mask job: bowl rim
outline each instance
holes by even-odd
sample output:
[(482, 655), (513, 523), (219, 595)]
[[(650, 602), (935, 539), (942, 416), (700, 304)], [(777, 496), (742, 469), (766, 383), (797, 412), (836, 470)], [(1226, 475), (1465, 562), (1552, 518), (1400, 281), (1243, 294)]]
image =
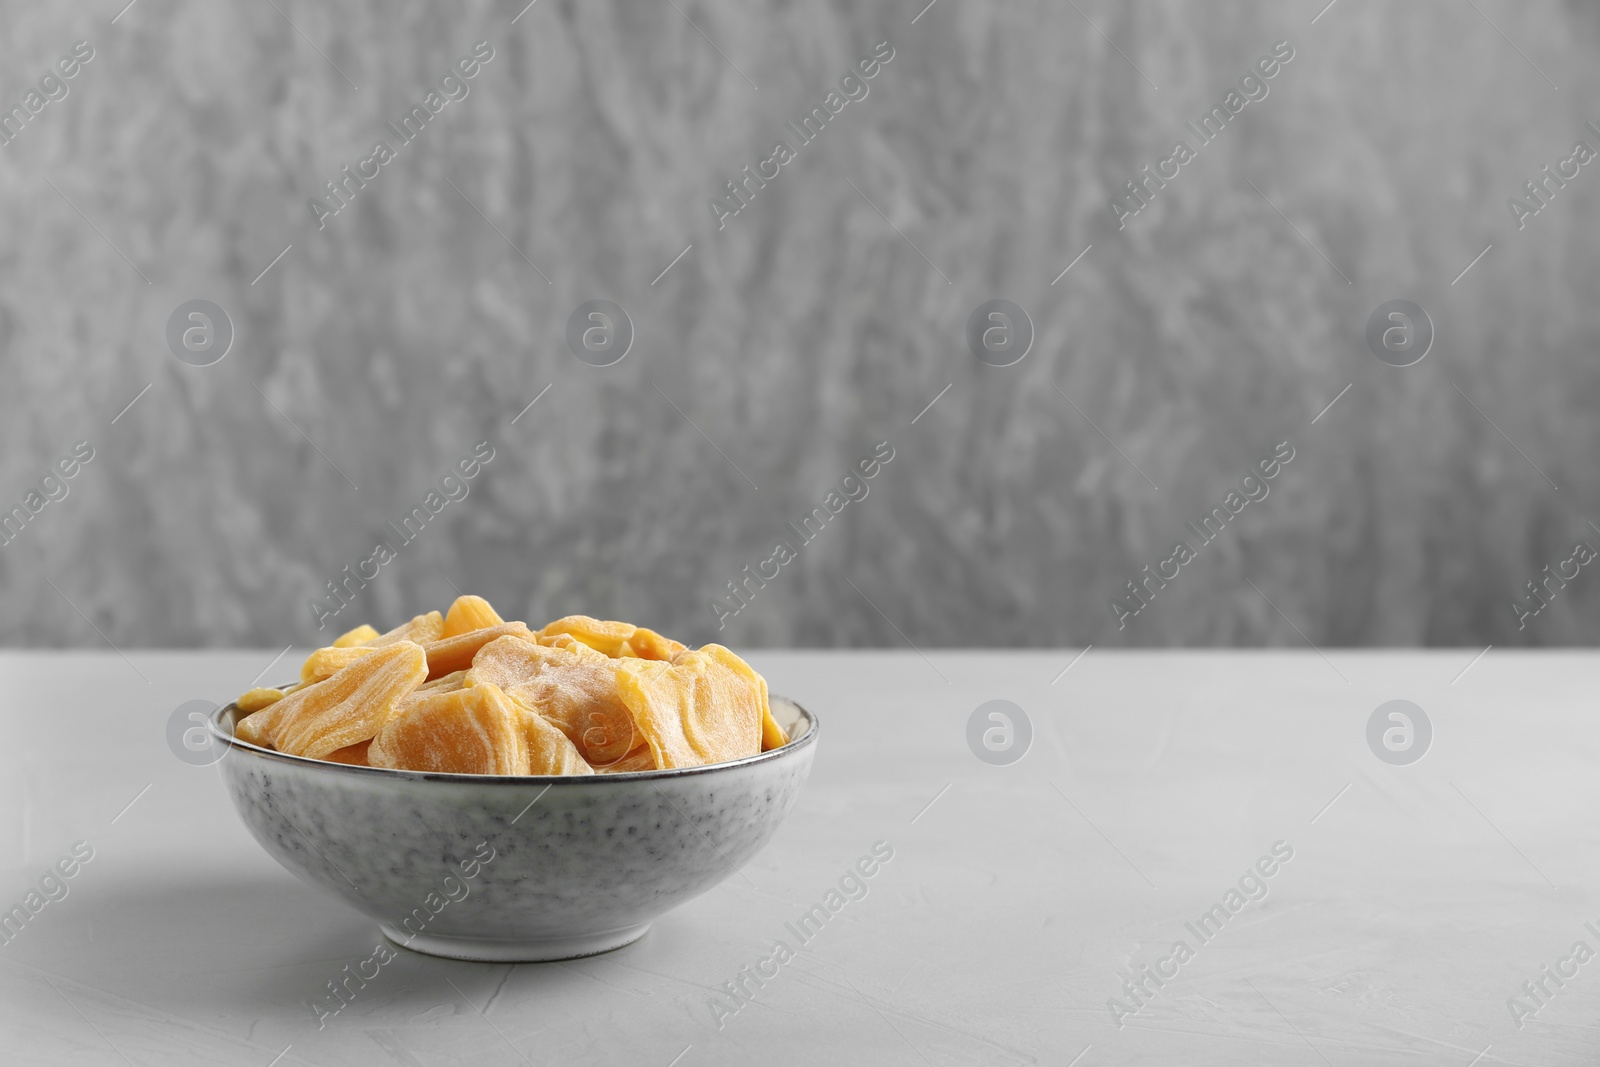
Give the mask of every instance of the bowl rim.
[(221, 726), (224, 717), (237, 709), (237, 701), (221, 705), (206, 720), (211, 734), (232, 749), (263, 759), (318, 768), (326, 772), (381, 776), (393, 781), (433, 781), (463, 784), (592, 784), (606, 780), (625, 782), (682, 777), (716, 772), (794, 756), (814, 744), (820, 729), (820, 720), (812, 711), (797, 701), (780, 694), (771, 696), (793, 706), (801, 715), (806, 725), (805, 731), (781, 747), (738, 759), (691, 767), (603, 773), (588, 775), (488, 775), (416, 771), (346, 764), (285, 753), (255, 745), (238, 738)]

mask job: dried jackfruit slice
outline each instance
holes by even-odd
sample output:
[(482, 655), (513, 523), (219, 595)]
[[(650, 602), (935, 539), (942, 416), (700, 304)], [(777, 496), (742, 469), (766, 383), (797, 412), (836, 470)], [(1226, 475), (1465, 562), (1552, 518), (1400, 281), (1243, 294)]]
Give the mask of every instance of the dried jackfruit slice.
[(371, 741), (367, 740), (336, 750), (323, 758), (328, 761), (358, 766), (370, 766), (368, 758), (368, 752)]
[(615, 763), (601, 768), (597, 768), (597, 773), (623, 773), (652, 770), (657, 769), (654, 756), (647, 744), (642, 746)]
[(687, 649), (685, 645), (648, 629), (636, 628), (634, 632), (624, 643), (620, 651), (621, 657), (629, 657), (668, 661)]
[(559, 729), (575, 746), (585, 762), (601, 769), (627, 756), (642, 743), (631, 714), (617, 692), (616, 661), (582, 645), (581, 652), (541, 645), (514, 636), (500, 638), (482, 646), (466, 676), (466, 685), (495, 684)]
[(595, 649), (569, 634), (561, 633), (549, 635), (539, 634), (535, 639), (538, 645), (559, 649), (589, 658), (610, 659), (606, 654)]
[(758, 688), (762, 719), (762, 737), (761, 752), (781, 747), (789, 742), (789, 737), (771, 714), (768, 688), (765, 679), (741, 658), (724, 646), (709, 643), (698, 651), (712, 656), (724, 666), (743, 676), (750, 685)]
[(529, 748), (525, 712), (496, 686), (488, 684), (446, 692), (416, 693), (401, 705), (374, 738), (367, 754), (371, 766), (439, 773), (517, 775), (529, 774)]
[(428, 665), (421, 645), (404, 641), (373, 651), (326, 680), (304, 687), (238, 722), (235, 735), (252, 744), (268, 745), (284, 753), (317, 758), (374, 737), (397, 703), (424, 681)]
[(375, 651), (373, 646), (351, 647), (337, 647), (331, 646), (315, 650), (302, 665), (300, 677), (302, 683), (310, 684), (326, 679), (351, 664)]
[(440, 613), (434, 610), (417, 616), (395, 628), (368, 641), (369, 646), (381, 647), (401, 641), (410, 641), (425, 646), (440, 639), (443, 635), (444, 621)]
[(511, 636), (532, 644), (534, 638), (526, 623), (514, 621), (476, 630), (424, 644), (429, 660), (429, 680), (440, 678), (448, 674), (470, 668), (478, 651), (485, 645), (498, 638)]
[(427, 682), (418, 688), (418, 692), (453, 691), (465, 687), (466, 671), (456, 671)]
[(285, 695), (283, 691), (275, 688), (256, 687), (251, 689), (237, 698), (235, 703), (242, 713), (247, 714), (261, 710), (281, 699)]
[(687, 651), (687, 646), (646, 628), (636, 627), (619, 651), (620, 657), (627, 657), (669, 661), (682, 652)]
[(616, 674), (618, 690), (661, 769), (696, 766), (753, 756), (761, 751), (766, 686), (742, 661), (720, 645), (708, 645), (699, 650), (682, 652), (670, 663), (639, 659), (619, 659)]
[[(577, 657), (569, 651), (545, 646), (514, 635), (502, 635), (482, 645), (474, 656), (471, 666), (464, 674), (464, 684), (468, 687), (483, 684), (494, 684), (504, 689), (531, 680), (548, 667), (571, 662)], [(605, 658), (591, 650), (597, 659)]]
[(332, 647), (339, 648), (355, 647), (366, 644), (381, 637), (379, 633), (373, 626), (367, 624), (363, 624), (341, 635), (332, 643)]
[(639, 658), (668, 661), (681, 652), (686, 651), (686, 646), (650, 630), (634, 626), (625, 622), (601, 620), (587, 616), (573, 615), (549, 623), (539, 633), (540, 638), (566, 634), (612, 658)]
[(586, 775), (596, 773), (566, 734), (520, 700), (510, 697), (520, 714), (528, 751), (528, 769), (525, 773), (536, 775)]
[(504, 621), (486, 599), (477, 596), (461, 595), (453, 602), (445, 616), (442, 637), (447, 638), (472, 631), (501, 625)]

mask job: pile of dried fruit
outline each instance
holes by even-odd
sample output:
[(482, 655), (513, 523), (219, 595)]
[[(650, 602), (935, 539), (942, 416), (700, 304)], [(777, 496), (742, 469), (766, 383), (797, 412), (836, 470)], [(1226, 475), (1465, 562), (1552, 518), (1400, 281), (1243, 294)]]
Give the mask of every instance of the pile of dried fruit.
[(481, 597), (461, 596), (444, 616), (430, 611), (384, 634), (364, 624), (311, 654), (302, 666), (300, 682), (285, 689), (254, 688), (238, 698), (237, 738), (284, 753), (349, 764), (432, 772), (510, 775), (588, 774), (697, 766), (745, 757), (788, 743), (784, 730), (771, 717), (765, 680), (730, 650), (712, 643), (696, 651), (645, 628), (581, 616), (564, 617), (535, 632), (521, 621), (506, 622)]

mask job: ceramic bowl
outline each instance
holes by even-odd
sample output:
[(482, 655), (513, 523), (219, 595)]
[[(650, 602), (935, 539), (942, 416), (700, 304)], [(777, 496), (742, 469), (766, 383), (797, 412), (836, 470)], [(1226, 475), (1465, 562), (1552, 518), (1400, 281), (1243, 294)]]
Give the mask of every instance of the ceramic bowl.
[(729, 877), (768, 842), (792, 807), (811, 768), (819, 726), (815, 717), (797, 704), (774, 695), (771, 712), (792, 738), (787, 746), (748, 758), (695, 768), (581, 776), (490, 776), (424, 773), (337, 764), (278, 753), (233, 737), (238, 708), (230, 703), (213, 714), (209, 728), (226, 749), (219, 765), (234, 805), (250, 832), (279, 863), (307, 883), (328, 891), (377, 921), (386, 937), (407, 949), (460, 959), (505, 962), (572, 958), (616, 949), (643, 936), (653, 919)]

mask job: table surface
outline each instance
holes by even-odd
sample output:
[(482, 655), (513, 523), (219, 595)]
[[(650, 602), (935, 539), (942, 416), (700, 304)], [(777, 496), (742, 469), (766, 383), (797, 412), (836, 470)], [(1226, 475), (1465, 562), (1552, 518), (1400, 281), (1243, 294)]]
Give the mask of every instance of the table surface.
[[(743, 872), (659, 920), (640, 942), (603, 956), (555, 964), (481, 965), (404, 953), (320, 1031), (307, 1004), (344, 965), (368, 958), (380, 937), (374, 923), (277, 867), (238, 822), (214, 767), (190, 767), (168, 750), (166, 720), (183, 701), (230, 699), (266, 666), (274, 653), (0, 653), (5, 858), (0, 911), (18, 903), (81, 840), (94, 854), (0, 953), (0, 1042), (19, 1063), (78, 1064), (632, 1063), (645, 1065), (875, 1063), (1535, 1065), (1595, 1064), (1600, 1046), (1600, 962), (1578, 963), (1575, 942), (1600, 951), (1596, 820), (1600, 739), (1590, 688), (1600, 657), (1586, 653), (1450, 652), (1091, 652), (759, 653), (750, 657), (774, 688), (817, 710), (824, 726), (812, 777), (785, 825)], [(715, 990), (790, 938), (787, 928), (881, 840), (894, 857), (734, 1015), (712, 1009)], [(1414, 700), (1434, 727), (1426, 757), (1405, 767), (1381, 761), (1367, 743), (1367, 720), (1382, 702)], [(1031, 749), (1010, 766), (980, 762), (966, 741), (969, 716), (992, 699), (1015, 701), (1033, 725)], [(1226, 896), (1277, 843), (1294, 852), (1244, 898)], [(1137, 1012), (1122, 978), (1148, 964), (1176, 976), (1147, 988)], [(1204, 941), (1187, 924), (1239, 900), (1244, 905)], [(1577, 974), (1526, 994), (1546, 966)]]

